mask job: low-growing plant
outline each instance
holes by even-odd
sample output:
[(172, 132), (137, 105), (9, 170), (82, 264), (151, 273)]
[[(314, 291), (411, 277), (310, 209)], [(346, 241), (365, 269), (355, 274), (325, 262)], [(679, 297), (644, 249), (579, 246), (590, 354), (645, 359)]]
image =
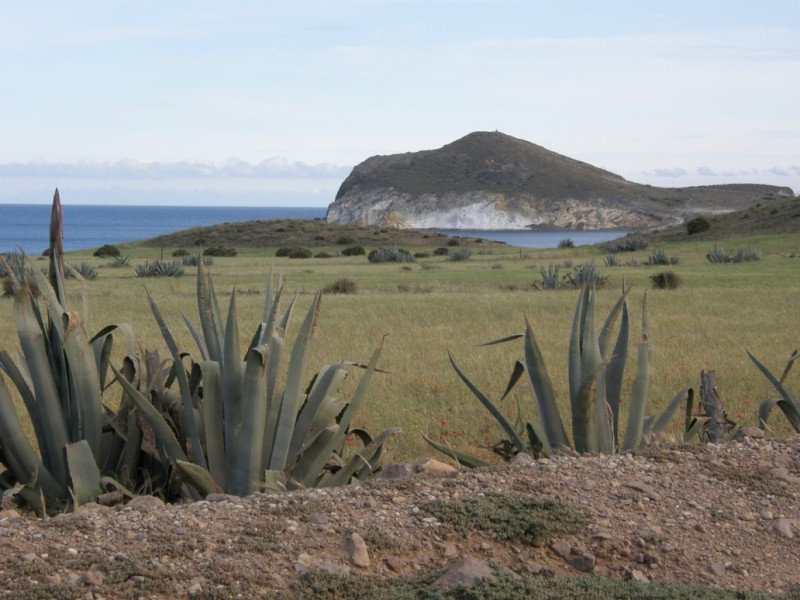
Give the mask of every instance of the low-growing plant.
[(143, 264), (139, 264), (134, 267), (134, 275), (137, 277), (148, 278), (171, 277), (179, 277), (184, 275), (184, 269), (182, 263), (178, 261), (162, 261), (158, 260), (153, 262), (147, 261)]
[(344, 256), (359, 256), (366, 255), (365, 249), (361, 246), (352, 246), (354, 247), (349, 247), (343, 250), (341, 253)]
[(610, 242), (606, 244), (606, 251), (610, 253), (629, 252), (646, 249), (648, 246), (648, 239), (642, 234), (635, 233), (633, 234), (629, 234), (620, 240)]
[[(664, 432), (681, 403), (686, 402), (688, 416), (691, 412), (694, 392), (689, 388), (681, 389), (658, 418), (645, 417), (651, 380), (651, 342), (645, 293), (642, 303), (642, 334), (638, 348), (636, 374), (629, 402), (628, 422), (623, 436), (618, 427), (624, 372), (627, 363), (629, 324), (627, 298), (630, 288), (624, 290), (606, 319), (598, 335), (596, 327), (596, 292), (592, 285), (582, 287), (573, 319), (568, 359), (569, 403), (571, 411), (572, 441), (568, 438), (559, 409), (555, 391), (534, 335), (533, 327), (527, 319), (525, 333), (506, 336), (482, 345), (489, 345), (524, 339), (525, 359), (515, 363), (503, 397), (507, 396), (523, 376), (527, 377), (537, 408), (538, 418), (526, 421), (523, 432), (518, 431), (511, 422), (497, 407), (460, 369), (451, 354), (450, 361), (458, 376), (498, 422), (509, 438), (497, 446), (500, 453), (507, 457), (520, 452), (535, 456), (574, 450), (580, 453), (611, 453), (628, 450), (655, 442), (658, 435)], [(467, 466), (479, 466), (482, 461), (427, 438), (428, 443)], [(612, 348), (612, 334), (616, 327), (617, 335)]]
[(710, 229), (711, 224), (707, 218), (702, 216), (700, 216), (690, 220), (686, 223), (687, 233), (689, 235), (693, 235), (701, 233), (706, 231)]
[(462, 247), (457, 249), (452, 249), (448, 252), (447, 259), (456, 262), (468, 260), (471, 255), (471, 249), (466, 247)]
[(333, 255), (329, 253), (324, 251), (321, 251), (314, 254), (314, 258), (320, 258), (325, 259), (334, 258), (334, 256)]
[(349, 245), (356, 244), (357, 240), (351, 237), (347, 236), (341, 236), (337, 238), (336, 243), (338, 245)]
[(238, 252), (236, 248), (224, 246), (212, 246), (205, 250), (204, 253), (205, 256), (222, 257), (234, 257), (238, 255)]
[(414, 262), (415, 259), (411, 253), (404, 249), (396, 247), (387, 248), (379, 248), (371, 251), (368, 256), (369, 263), (379, 263), (394, 262), (401, 263)]
[(114, 268), (118, 268), (125, 267), (129, 266), (130, 262), (130, 257), (126, 255), (120, 254), (119, 256), (113, 257), (109, 265)]
[(765, 430), (767, 420), (773, 408), (777, 406), (784, 414), (792, 427), (796, 432), (800, 433), (800, 398), (786, 386), (785, 381), (795, 361), (800, 358), (800, 349), (795, 349), (791, 354), (780, 377), (776, 377), (764, 364), (748, 351), (747, 353), (751, 360), (779, 393), (780, 398), (763, 400), (759, 408), (759, 426)]
[(181, 258), (189, 255), (189, 253), (186, 249), (182, 248), (178, 248), (172, 252), (172, 256), (176, 258)]
[(561, 284), (561, 280), (559, 274), (559, 266), (554, 264), (549, 264), (547, 269), (540, 267), (541, 280), (533, 284), (535, 289), (550, 290), (554, 290), (559, 288)]
[[(183, 255), (181, 258), (182, 265), (185, 266), (194, 267), (198, 266), (200, 259), (200, 255)], [(203, 255), (202, 259), (205, 266), (209, 266), (213, 265), (214, 261), (213, 257), (209, 256)]]
[(734, 251), (730, 258), (731, 262), (737, 263), (744, 262), (752, 262), (761, 260), (761, 255), (759, 251), (751, 249), (741, 249), (741, 248)]
[(606, 267), (614, 267), (623, 266), (623, 261), (615, 254), (607, 254), (604, 259), (604, 263)]
[(729, 262), (729, 257), (724, 248), (719, 246), (715, 244), (713, 248), (706, 254), (706, 260), (710, 263), (724, 263)]
[(430, 253), (426, 252), (416, 252), (413, 254), (414, 258), (421, 259), (428, 258), (430, 257)]
[(673, 256), (669, 256), (666, 251), (666, 250), (658, 248), (653, 250), (648, 258), (648, 264), (653, 265), (676, 265), (680, 263), (680, 259), (677, 255)]
[(460, 246), (460, 240), (456, 238), (449, 238), (447, 242), (447, 246), (453, 247)]
[(436, 247), (438, 248), (434, 249), (433, 254), (437, 256), (445, 256), (449, 254), (449, 248), (445, 247)]
[(341, 278), (321, 289), (323, 294), (353, 294), (357, 292), (357, 286), (354, 280), (346, 278)]
[(578, 288), (583, 287), (587, 285), (591, 285), (598, 289), (604, 288), (608, 281), (608, 277), (602, 275), (599, 268), (592, 262), (579, 265), (573, 268), (572, 272), (565, 275), (565, 284), (571, 287)]
[(96, 280), (99, 271), (86, 261), (82, 261), (81, 263), (70, 265), (72, 269), (66, 269), (64, 273), (66, 278), (70, 278), (74, 277), (76, 273), (85, 280)]
[(680, 276), (671, 271), (666, 272), (661, 272), (650, 276), (652, 287), (656, 289), (677, 289), (680, 284)]
[(8, 297), (14, 296), (22, 287), (28, 286), (31, 290), (34, 296), (38, 295), (38, 285), (35, 277), (33, 273), (34, 269), (29, 265), (27, 256), (22, 252), (15, 251), (0, 254), (0, 277), (3, 281), (3, 296)]
[(295, 247), (287, 247), (283, 248), (279, 248), (276, 252), (275, 257), (287, 257), (291, 259), (305, 259), (312, 258), (313, 254), (311, 250), (307, 248)]
[(560, 240), (558, 244), (558, 248), (563, 249), (567, 249), (574, 248), (575, 246), (574, 241), (570, 238), (565, 238), (561, 240)]
[(115, 245), (107, 244), (103, 245), (93, 252), (93, 256), (101, 258), (112, 258), (120, 255), (121, 251)]

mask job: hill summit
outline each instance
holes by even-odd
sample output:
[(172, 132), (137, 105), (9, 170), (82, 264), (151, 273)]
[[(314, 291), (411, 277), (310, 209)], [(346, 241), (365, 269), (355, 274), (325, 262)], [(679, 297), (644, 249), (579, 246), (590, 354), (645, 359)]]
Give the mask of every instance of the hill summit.
[(335, 200), (327, 209), (327, 222), (376, 225), (406, 228), (509, 229), (537, 228), (595, 229), (608, 228), (646, 228), (678, 223), (694, 215), (734, 211), (794, 195), (791, 188), (756, 184), (737, 184), (676, 188), (660, 188), (631, 182), (616, 174), (553, 152), (535, 144), (498, 132), (474, 132), (439, 149), (372, 157), (357, 165), (341, 185)]

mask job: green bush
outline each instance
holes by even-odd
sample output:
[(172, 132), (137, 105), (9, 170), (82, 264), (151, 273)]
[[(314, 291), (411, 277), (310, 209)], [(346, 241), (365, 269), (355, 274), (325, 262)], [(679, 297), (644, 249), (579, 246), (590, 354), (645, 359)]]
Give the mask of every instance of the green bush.
[[(198, 266), (200, 258), (199, 255), (182, 255), (182, 264), (185, 266), (190, 266), (194, 267)], [(212, 256), (203, 255), (203, 262), (204, 266), (212, 266), (214, 261)]]
[(395, 262), (399, 263), (414, 262), (415, 259), (411, 253), (404, 249), (396, 247), (389, 248), (381, 248), (371, 251), (368, 256), (369, 263), (378, 263)]
[(610, 253), (629, 252), (646, 249), (648, 246), (648, 241), (646, 237), (641, 234), (629, 234), (621, 240), (609, 242), (606, 246), (606, 250)]
[(130, 257), (126, 255), (122, 255), (114, 257), (108, 265), (115, 268), (125, 267), (129, 266), (130, 261)]
[(690, 220), (686, 223), (687, 233), (688, 235), (692, 235), (704, 232), (710, 229), (711, 225), (710, 221), (705, 217), (701, 216)]
[(207, 249), (204, 253), (206, 256), (223, 257), (234, 257), (238, 255), (238, 252), (235, 248), (223, 246), (215, 246)]
[(184, 273), (184, 269), (182, 263), (177, 261), (155, 261), (151, 262), (147, 261), (134, 267), (134, 273), (136, 277), (150, 278), (169, 277), (181, 277)]
[(306, 248), (292, 247), (285, 247), (277, 249), (275, 256), (278, 257), (287, 257), (291, 259), (304, 259), (311, 258), (313, 255), (312, 251)]
[(342, 278), (337, 280), (333, 283), (326, 286), (322, 289), (322, 294), (355, 294), (357, 290), (357, 285), (353, 280), (346, 278)]
[(103, 258), (120, 256), (121, 252), (116, 246), (110, 244), (106, 244), (98, 248), (93, 254), (93, 256)]
[(352, 247), (348, 247), (340, 253), (344, 256), (357, 256), (366, 255), (365, 249), (361, 246), (354, 246)]
[(558, 248), (574, 248), (575, 246), (573, 240), (569, 238), (565, 238), (565, 239), (560, 240), (558, 244)]
[(189, 253), (186, 249), (180, 248), (178, 248), (172, 252), (172, 256), (178, 258), (184, 257), (189, 255)]
[(445, 247), (436, 247), (438, 248), (434, 249), (433, 254), (437, 256), (445, 256), (449, 254), (449, 248)]
[(670, 257), (664, 249), (654, 249), (648, 259), (648, 264), (653, 265), (675, 265), (680, 263), (680, 258), (676, 255)]
[[(81, 276), (84, 280), (95, 280), (98, 275), (97, 271), (92, 265), (84, 261), (78, 264), (70, 264), (71, 268)], [(73, 278), (76, 276), (71, 269), (65, 269), (65, 278)]]
[(453, 247), (458, 246), (460, 246), (460, 242), (458, 239), (454, 238), (450, 238), (447, 243), (447, 246)]
[(340, 236), (336, 241), (337, 246), (338, 245), (345, 245), (356, 244), (357, 240), (351, 237), (347, 236)]
[(333, 258), (333, 255), (329, 253), (324, 251), (320, 251), (314, 255), (314, 258), (323, 258), (321, 259)]
[(663, 272), (651, 275), (650, 277), (653, 289), (677, 289), (680, 283), (680, 278), (676, 273), (669, 271), (671, 272)]
[(463, 261), (469, 259), (471, 255), (471, 250), (465, 247), (464, 248), (452, 249), (448, 252), (447, 258), (451, 261)]

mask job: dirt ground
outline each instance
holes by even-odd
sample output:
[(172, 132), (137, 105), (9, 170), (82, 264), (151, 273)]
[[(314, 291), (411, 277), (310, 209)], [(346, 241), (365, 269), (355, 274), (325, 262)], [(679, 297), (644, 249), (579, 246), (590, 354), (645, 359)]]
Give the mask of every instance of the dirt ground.
[[(0, 598), (81, 598), (270, 597), (292, 593), (292, 582), (309, 569), (392, 577), (444, 568), (466, 556), (486, 560), (514, 571), (550, 575), (591, 573), (608, 578), (693, 583), (722, 588), (781, 593), (800, 582), (800, 435), (780, 441), (746, 437), (720, 445), (684, 445), (645, 450), (632, 455), (532, 459), (517, 457), (514, 465), (488, 470), (447, 470), (437, 463), (424, 463), (427, 472), (394, 479), (375, 480), (360, 486), (279, 494), (258, 494), (245, 498), (218, 495), (190, 505), (167, 505), (146, 496), (119, 507), (83, 506), (75, 513), (40, 519), (9, 509), (0, 512)], [(465, 535), (438, 521), (424, 507), (433, 500), (455, 501), (490, 493), (512, 492), (549, 498), (584, 506), (592, 519), (584, 529), (540, 548), (498, 539), (489, 531), (477, 530)]]

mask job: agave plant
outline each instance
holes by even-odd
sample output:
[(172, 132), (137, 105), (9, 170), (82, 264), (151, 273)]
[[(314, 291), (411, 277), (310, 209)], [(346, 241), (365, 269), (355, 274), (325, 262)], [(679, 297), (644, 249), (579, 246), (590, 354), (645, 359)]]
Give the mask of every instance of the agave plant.
[(764, 400), (759, 407), (759, 426), (765, 430), (767, 420), (773, 408), (777, 406), (784, 414), (795, 431), (800, 433), (800, 401), (797, 395), (786, 387), (785, 381), (794, 363), (800, 356), (800, 349), (795, 349), (790, 356), (780, 377), (776, 377), (767, 367), (747, 350), (747, 354), (759, 370), (764, 374), (780, 395), (780, 398)]
[[(199, 260), (197, 275), (197, 293), (200, 329), (183, 317), (195, 340), (199, 355), (196, 360), (179, 349), (153, 298), (148, 294), (151, 307), (172, 356), (174, 375), (178, 385), (181, 419), (170, 422), (129, 379), (117, 371), (117, 377), (153, 430), (162, 447), (193, 495), (204, 496), (217, 490), (242, 496), (265, 488), (276, 489), (338, 485), (369, 476), (379, 470), (383, 443), (399, 429), (388, 429), (373, 439), (363, 430), (350, 428), (375, 368), (382, 348), (377, 347), (349, 403), (335, 397), (347, 374), (346, 367), (357, 365), (344, 361), (325, 366), (304, 386), (308, 348), (319, 312), (321, 295), (316, 293), (294, 342), (291, 355), (282, 372), (286, 332), (295, 303), (296, 296), (281, 317), (278, 310), (284, 286), (269, 276), (263, 318), (241, 359), (240, 338), (234, 289), (224, 324), (211, 278)], [(351, 435), (363, 443), (361, 450), (345, 460), (344, 445)]]
[[(525, 332), (504, 337), (482, 345), (503, 343), (522, 338), (524, 342), (524, 360), (516, 362), (503, 397), (509, 393), (523, 376), (527, 376), (537, 409), (537, 417), (525, 423), (524, 432), (520, 432), (488, 396), (473, 383), (450, 356), (451, 364), (460, 378), (498, 422), (509, 437), (504, 446), (511, 450), (506, 454), (527, 453), (535, 455), (574, 451), (581, 453), (611, 453), (630, 450), (644, 444), (652, 443), (665, 430), (681, 403), (686, 401), (687, 417), (691, 412), (693, 392), (690, 388), (683, 389), (673, 398), (659, 417), (646, 417), (651, 377), (650, 337), (645, 294), (642, 304), (642, 333), (637, 352), (637, 368), (630, 400), (627, 426), (623, 434), (618, 426), (624, 373), (628, 357), (629, 320), (627, 302), (630, 287), (624, 290), (597, 335), (596, 294), (593, 284), (582, 286), (573, 320), (568, 356), (569, 404), (571, 410), (572, 440), (568, 437), (551, 380), (535, 337), (533, 327), (527, 319)], [(467, 465), (479, 465), (481, 461), (428, 439), (433, 446)], [(612, 348), (612, 336), (619, 320), (617, 335)]]
[[(4, 350), (0, 351), (0, 461), (9, 469), (0, 475), (0, 489), (8, 491), (42, 512), (61, 509), (64, 505), (85, 503), (110, 490), (126, 491), (116, 480), (106, 458), (108, 448), (119, 444), (129, 455), (134, 452), (129, 445), (133, 440), (116, 439), (113, 431), (103, 433), (111, 412), (102, 405), (105, 372), (116, 334), (124, 332), (132, 348), (130, 329), (125, 326), (109, 326), (91, 340), (84, 331), (85, 316), (67, 309), (64, 290), (60, 198), (56, 189), (51, 220), (49, 279), (37, 270), (31, 270), (30, 276), (40, 295), (35, 298), (29, 284), (21, 285), (15, 292), (13, 311), (21, 352), (17, 357)], [(26, 435), (18, 415), (12, 389), (21, 400), (29, 416), (36, 442), (35, 447)]]

